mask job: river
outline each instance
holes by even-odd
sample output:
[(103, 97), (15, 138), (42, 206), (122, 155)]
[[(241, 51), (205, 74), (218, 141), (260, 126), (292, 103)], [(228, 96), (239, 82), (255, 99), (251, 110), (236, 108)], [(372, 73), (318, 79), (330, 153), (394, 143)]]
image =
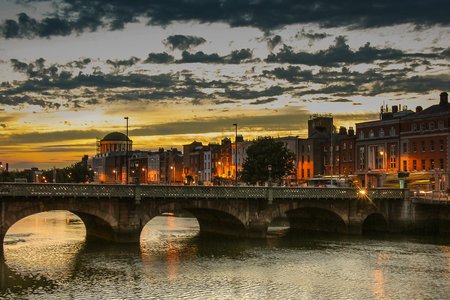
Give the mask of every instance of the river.
[(85, 227), (72, 213), (59, 211), (34, 215), (20, 221), (10, 229), (5, 239), (5, 263), (0, 263), (0, 299), (248, 299), (450, 299), (450, 240), (439, 238), (393, 236), (360, 237), (311, 235), (280, 236), (276, 228), (272, 228), (273, 234), (265, 240), (250, 240), (204, 237), (198, 237), (199, 229), (196, 219), (167, 216), (156, 217), (146, 225), (142, 233), (140, 245), (95, 244), (85, 243)]

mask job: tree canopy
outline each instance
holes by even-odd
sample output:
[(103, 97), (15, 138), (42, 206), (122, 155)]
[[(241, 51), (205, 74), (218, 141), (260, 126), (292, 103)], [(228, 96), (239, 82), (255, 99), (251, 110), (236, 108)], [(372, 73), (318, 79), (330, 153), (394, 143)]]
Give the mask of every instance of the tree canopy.
[(247, 157), (243, 165), (243, 170), (241, 176), (241, 180), (249, 184), (255, 185), (257, 183), (262, 185), (269, 180), (269, 165), (271, 165), (271, 179), (275, 182), (281, 183), (283, 177), (293, 173), (295, 155), (289, 150), (288, 150), (282, 142), (275, 141), (272, 137), (260, 137), (253, 144), (248, 147), (247, 152)]

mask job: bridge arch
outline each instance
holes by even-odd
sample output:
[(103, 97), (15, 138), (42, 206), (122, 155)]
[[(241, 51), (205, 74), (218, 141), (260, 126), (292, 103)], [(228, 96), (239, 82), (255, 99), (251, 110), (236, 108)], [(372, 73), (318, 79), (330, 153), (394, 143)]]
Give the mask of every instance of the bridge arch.
[(115, 240), (115, 235), (113, 227), (117, 225), (117, 220), (111, 215), (95, 206), (93, 203), (89, 204), (84, 203), (82, 204), (78, 203), (74, 205), (65, 201), (45, 201), (40, 202), (32, 201), (23, 201), (18, 205), (13, 205), (4, 207), (5, 213), (2, 222), (0, 237), (1, 246), (0, 250), (2, 250), (5, 235), (10, 228), (19, 221), (29, 216), (39, 213), (58, 210), (63, 211), (68, 211), (79, 217), (83, 222), (86, 229), (86, 240)]
[(240, 216), (235, 215), (232, 210), (223, 210), (205, 206), (204, 203), (195, 202), (184, 202), (174, 201), (148, 206), (144, 205), (140, 210), (141, 211), (140, 220), (141, 228), (151, 220), (151, 219), (164, 213), (173, 213), (182, 210), (186, 211), (193, 215), (197, 220), (200, 230), (200, 235), (212, 234), (236, 236), (246, 237), (248, 232), (248, 228)]
[(290, 231), (318, 232), (333, 233), (348, 233), (348, 225), (341, 215), (334, 211), (319, 207), (310, 207), (306, 206), (304, 207), (299, 207), (285, 212), (287, 218), (288, 218), (290, 226)]
[(374, 233), (387, 232), (388, 230), (388, 225), (386, 217), (383, 214), (379, 213), (371, 213), (366, 216), (362, 223), (362, 233), (365, 234), (370, 233)]

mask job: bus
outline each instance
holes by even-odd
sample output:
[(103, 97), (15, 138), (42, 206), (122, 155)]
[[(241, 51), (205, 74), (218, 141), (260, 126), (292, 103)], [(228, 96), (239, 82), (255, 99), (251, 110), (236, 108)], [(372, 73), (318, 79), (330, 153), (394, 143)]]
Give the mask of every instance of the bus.
[(315, 177), (307, 179), (306, 184), (307, 187), (334, 187), (332, 188), (341, 187), (355, 187), (359, 185), (357, 176), (348, 176), (344, 177), (336, 176), (317, 176), (319, 177)]

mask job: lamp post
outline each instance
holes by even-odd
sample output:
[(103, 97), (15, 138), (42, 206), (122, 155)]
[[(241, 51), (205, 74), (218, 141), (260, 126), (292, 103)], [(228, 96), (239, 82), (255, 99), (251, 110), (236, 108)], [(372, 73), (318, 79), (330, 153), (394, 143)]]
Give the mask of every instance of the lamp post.
[(114, 183), (116, 183), (117, 179), (117, 170), (115, 169), (113, 169), (114, 179)]
[(270, 163), (268, 166), (268, 203), (271, 204), (272, 204), (273, 200), (272, 181), (271, 173), (272, 171), (272, 166)]
[(128, 122), (129, 118), (128, 116), (123, 118), (126, 120), (126, 148), (125, 146), (126, 152), (126, 171), (126, 184), (128, 184), (129, 180), (129, 170), (128, 153), (128, 149), (129, 145), (128, 140), (129, 140), (128, 135)]
[(135, 178), (135, 184), (138, 185), (139, 185), (140, 175), (139, 163), (137, 160), (134, 165), (135, 167), (135, 173), (136, 171)]
[(235, 126), (235, 186), (239, 185), (238, 184), (237, 171), (238, 171), (237, 160), (238, 162), (237, 157), (238, 153), (237, 148), (237, 137), (238, 125), (239, 124), (235, 123), (232, 125)]
[(172, 177), (171, 175), (172, 179), (170, 182), (172, 183), (173, 180), (173, 182), (174, 186), (176, 182), (175, 177), (176, 172), (175, 174), (175, 168), (174, 166), (170, 166), (170, 168), (173, 172)]
[[(382, 166), (383, 176), (386, 176), (387, 168), (387, 166), (385, 164), (385, 153), (383, 149), (378, 153), (382, 156)], [(384, 181), (383, 184), (384, 186)]]
[(147, 177), (146, 170), (147, 169), (143, 168), (141, 169), (144, 175), (144, 179), (143, 183), (147, 184)]

